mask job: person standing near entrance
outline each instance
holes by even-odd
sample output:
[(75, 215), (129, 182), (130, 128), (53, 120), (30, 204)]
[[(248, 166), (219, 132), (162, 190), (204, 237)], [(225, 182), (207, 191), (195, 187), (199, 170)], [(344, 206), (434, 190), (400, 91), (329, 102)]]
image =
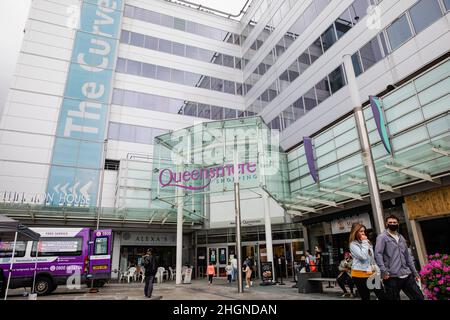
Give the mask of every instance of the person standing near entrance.
[[(375, 273), (377, 269), (373, 247), (366, 235), (366, 229), (364, 225), (357, 223), (352, 225), (349, 239), (350, 247), (350, 252), (353, 258), (351, 274), (352, 279), (358, 290), (358, 292), (362, 300), (370, 300), (370, 290), (368, 285), (368, 281)], [(379, 300), (384, 300), (383, 291), (381, 288), (374, 288), (374, 292)]]
[(322, 257), (321, 255), (322, 251), (320, 247), (321, 246), (315, 246), (314, 251), (315, 249), (315, 262), (317, 271), (323, 273), (322, 264)]
[(238, 270), (238, 264), (237, 259), (235, 255), (233, 255), (233, 258), (231, 260), (232, 270), (233, 268), (232, 277), (232, 281), (236, 281), (237, 274)]
[(153, 283), (157, 269), (156, 259), (155, 258), (152, 254), (152, 250), (150, 247), (147, 251), (146, 255), (143, 256), (143, 265), (145, 269), (144, 273), (145, 277), (145, 284), (144, 293), (146, 297), (151, 298), (153, 290)]
[(228, 283), (231, 283), (232, 281), (233, 268), (231, 263), (231, 259), (225, 268), (226, 273), (227, 275), (227, 279)]
[(387, 229), (379, 235), (376, 242), (375, 257), (380, 268), (386, 290), (386, 298), (389, 300), (400, 300), (400, 289), (406, 294), (410, 300), (424, 300), (424, 297), (416, 282), (420, 277), (414, 265), (413, 259), (408, 249), (406, 241), (402, 235), (398, 233), (399, 221), (398, 217), (391, 215), (385, 220)]
[(209, 284), (210, 285), (212, 284), (213, 278), (214, 277), (216, 273), (215, 272), (215, 267), (211, 261), (207, 268), (207, 272)]

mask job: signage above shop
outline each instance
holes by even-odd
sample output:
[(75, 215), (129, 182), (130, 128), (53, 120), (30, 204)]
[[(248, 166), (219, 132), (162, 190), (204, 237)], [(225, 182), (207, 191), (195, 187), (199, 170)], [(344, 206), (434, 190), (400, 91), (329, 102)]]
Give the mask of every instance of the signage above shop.
[(155, 233), (133, 232), (123, 232), (122, 234), (121, 245), (132, 245), (155, 246), (176, 246), (176, 235), (167, 233)]
[(363, 213), (365, 214), (356, 215), (343, 218), (336, 219), (331, 222), (332, 234), (350, 233), (352, 225), (355, 223), (359, 223), (364, 225), (367, 229), (371, 229), (372, 227), (369, 215), (368, 213)]

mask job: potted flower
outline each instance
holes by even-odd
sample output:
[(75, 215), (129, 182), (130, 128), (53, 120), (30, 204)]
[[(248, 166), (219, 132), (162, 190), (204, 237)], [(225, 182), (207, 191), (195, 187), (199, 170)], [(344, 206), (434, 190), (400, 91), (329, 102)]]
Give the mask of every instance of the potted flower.
[(450, 300), (450, 258), (448, 254), (442, 255), (437, 253), (428, 257), (428, 264), (424, 266), (420, 273), (421, 278), (423, 287), (423, 291), (426, 297), (431, 300)]

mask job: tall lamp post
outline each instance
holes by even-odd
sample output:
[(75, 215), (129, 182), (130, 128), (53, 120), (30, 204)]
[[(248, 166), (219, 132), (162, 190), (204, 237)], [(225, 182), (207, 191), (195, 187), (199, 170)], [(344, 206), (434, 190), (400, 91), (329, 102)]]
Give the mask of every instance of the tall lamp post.
[(375, 230), (379, 235), (384, 229), (383, 209), (378, 184), (375, 167), (371, 150), (367, 129), (361, 104), (361, 98), (358, 87), (352, 60), (351, 55), (344, 55), (343, 59), (351, 98), (354, 107), (354, 111), (356, 122), (356, 126), (361, 145), (363, 161), (363, 165), (365, 169), (369, 190), (372, 209), (375, 225)]
[(241, 240), (241, 223), (240, 200), (240, 194), (239, 175), (238, 154), (237, 141), (237, 137), (235, 134), (234, 141), (234, 151), (233, 155), (234, 165), (234, 187), (235, 209), (236, 235), (236, 247), (238, 270), (238, 293), (242, 293), (243, 291), (242, 273), (241, 269), (242, 265)]

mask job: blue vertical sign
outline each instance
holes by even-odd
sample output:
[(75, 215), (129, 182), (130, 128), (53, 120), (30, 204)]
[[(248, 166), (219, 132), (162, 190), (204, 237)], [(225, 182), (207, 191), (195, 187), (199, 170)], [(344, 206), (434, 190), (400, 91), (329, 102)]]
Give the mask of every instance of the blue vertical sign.
[(71, 205), (96, 206), (99, 183), (100, 171), (102, 167), (102, 157), (107, 118), (109, 110), (113, 70), (116, 59), (116, 50), (118, 45), (123, 7), (123, 0), (84, 0), (81, 5), (80, 16), (80, 26), (76, 33), (64, 95), (58, 121), (52, 159), (47, 188), (47, 205)]

